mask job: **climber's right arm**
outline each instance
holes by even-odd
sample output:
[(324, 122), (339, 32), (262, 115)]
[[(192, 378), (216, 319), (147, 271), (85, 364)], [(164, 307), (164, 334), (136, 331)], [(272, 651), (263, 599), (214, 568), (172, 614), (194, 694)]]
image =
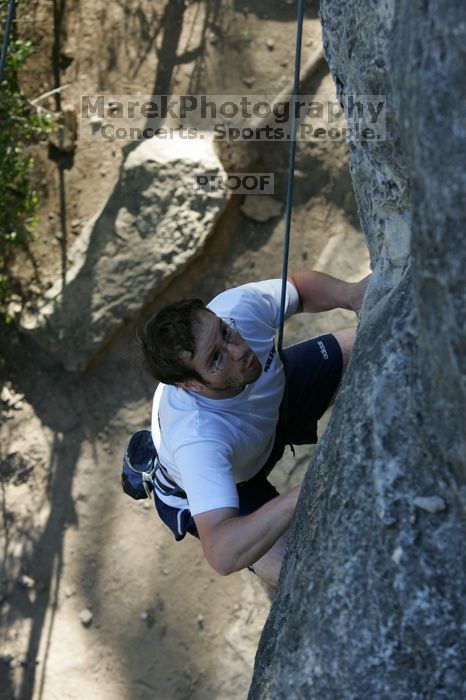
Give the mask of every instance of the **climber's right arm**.
[(205, 556), (208, 562), (217, 573), (224, 575), (240, 570), (254, 563), (264, 555), (287, 529), (291, 521), (296, 506), (300, 485), (288, 492), (274, 498), (252, 513), (244, 516), (238, 516), (238, 508), (222, 508), (195, 515), (194, 518)]

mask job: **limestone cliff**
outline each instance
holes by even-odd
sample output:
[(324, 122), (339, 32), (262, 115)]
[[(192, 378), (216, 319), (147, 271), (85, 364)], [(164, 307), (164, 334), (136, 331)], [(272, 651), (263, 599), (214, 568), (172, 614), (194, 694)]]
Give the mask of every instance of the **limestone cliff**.
[(305, 480), (276, 597), (259, 646), (250, 698), (341, 700), (461, 700), (466, 696), (465, 489), (465, 348), (466, 312), (465, 295), (466, 145), (464, 80), (466, 72), (466, 10), (463, 0), (321, 0), (321, 16), (326, 56), (342, 100), (351, 95), (386, 95), (386, 140), (352, 142), (351, 170), (362, 226), (370, 251), (374, 274), (363, 312), (354, 354), (327, 430)]

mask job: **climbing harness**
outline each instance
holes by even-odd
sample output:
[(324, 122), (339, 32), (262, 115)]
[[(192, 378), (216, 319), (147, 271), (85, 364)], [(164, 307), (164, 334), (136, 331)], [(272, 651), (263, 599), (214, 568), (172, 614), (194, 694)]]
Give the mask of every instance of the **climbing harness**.
[(3, 80), (4, 70), (5, 66), (10, 33), (14, 15), (15, 9), (15, 0), (9, 0), (7, 15), (3, 37), (2, 47), (0, 57), (0, 85)]
[(291, 115), (290, 144), (288, 174), (288, 179), (286, 205), (283, 261), (282, 266), (282, 281), (279, 324), (278, 347), (278, 352), (281, 354), (283, 343), (283, 334), (286, 294), (286, 288), (288, 264), (291, 226), (291, 218), (293, 197), (296, 144), (296, 132), (297, 128), (296, 119), (296, 100), (299, 90), (299, 84), (301, 53), (303, 20), (304, 14), (304, 0), (298, 0), (297, 36), (296, 41), (294, 79)]

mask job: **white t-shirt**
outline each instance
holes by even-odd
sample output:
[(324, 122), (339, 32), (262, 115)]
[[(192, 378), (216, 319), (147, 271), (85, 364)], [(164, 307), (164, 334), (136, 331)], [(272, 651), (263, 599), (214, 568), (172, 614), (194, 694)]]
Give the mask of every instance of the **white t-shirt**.
[[(236, 396), (224, 399), (211, 399), (175, 386), (159, 384), (154, 397), (152, 417), (152, 435), (160, 460), (170, 476), (187, 494), (188, 506), (193, 515), (219, 508), (238, 507), (237, 483), (250, 479), (262, 468), (271, 452), (284, 388), (284, 376), (282, 364), (274, 345), (275, 330), (279, 322), (281, 279), (243, 285), (226, 291), (214, 298), (208, 306), (217, 316), (234, 318), (239, 332), (256, 355), (263, 369), (259, 378)], [(295, 287), (287, 282), (285, 319), (296, 312), (299, 300)], [(169, 505), (182, 507), (187, 503), (178, 497), (157, 494)]]

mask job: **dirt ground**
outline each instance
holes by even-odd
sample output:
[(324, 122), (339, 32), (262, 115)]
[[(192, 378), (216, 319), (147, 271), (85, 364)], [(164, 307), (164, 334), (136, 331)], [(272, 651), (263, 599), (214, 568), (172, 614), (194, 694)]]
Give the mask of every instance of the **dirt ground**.
[[(153, 383), (140, 369), (134, 331), (141, 318), (130, 321), (82, 375), (69, 373), (13, 325), (1, 334), (1, 464), (0, 697), (5, 700), (94, 698), (98, 700), (241, 699), (247, 696), (255, 650), (273, 595), (247, 570), (222, 579), (204, 562), (198, 542), (187, 539), (177, 544), (155, 516), (151, 502), (134, 502), (120, 492), (119, 477), (123, 449), (132, 430), (149, 425)], [(180, 94), (276, 93), (292, 77), (296, 3), (188, 2), (37, 0), (18, 16), (18, 31), (37, 40), (37, 53), (22, 77), (31, 99), (62, 84), (61, 103), (79, 103), (80, 94), (107, 93)], [(22, 303), (34, 303), (52, 281), (66, 269), (67, 253), (83, 224), (102, 207), (115, 185), (126, 145), (79, 143), (74, 157), (61, 158), (45, 144), (36, 148), (38, 182), (43, 205), (37, 240), (28, 254), (18, 258), (16, 270), (22, 284)], [(290, 269), (320, 268), (347, 279), (358, 279), (368, 271), (368, 256), (358, 225), (349, 176), (347, 147), (342, 143), (306, 142), (298, 144)], [(261, 224), (246, 218), (239, 209), (241, 198), (236, 197), (200, 257), (142, 313), (146, 317), (162, 304), (183, 296), (210, 298), (227, 286), (281, 274), (283, 216)], [(352, 313), (339, 311), (291, 320), (286, 331), (287, 344), (319, 332), (356, 324)], [(271, 143), (260, 146), (257, 170), (276, 173), (276, 199), (285, 202), (287, 145)], [(301, 448), (294, 459), (289, 454), (273, 475), (273, 481), (282, 491), (301, 480), (313, 448)], [(315, 2), (306, 4), (303, 58), (321, 42)], [(334, 87), (324, 66), (305, 87), (308, 94), (334, 94)], [(55, 95), (45, 101), (51, 110), (57, 107)]]

